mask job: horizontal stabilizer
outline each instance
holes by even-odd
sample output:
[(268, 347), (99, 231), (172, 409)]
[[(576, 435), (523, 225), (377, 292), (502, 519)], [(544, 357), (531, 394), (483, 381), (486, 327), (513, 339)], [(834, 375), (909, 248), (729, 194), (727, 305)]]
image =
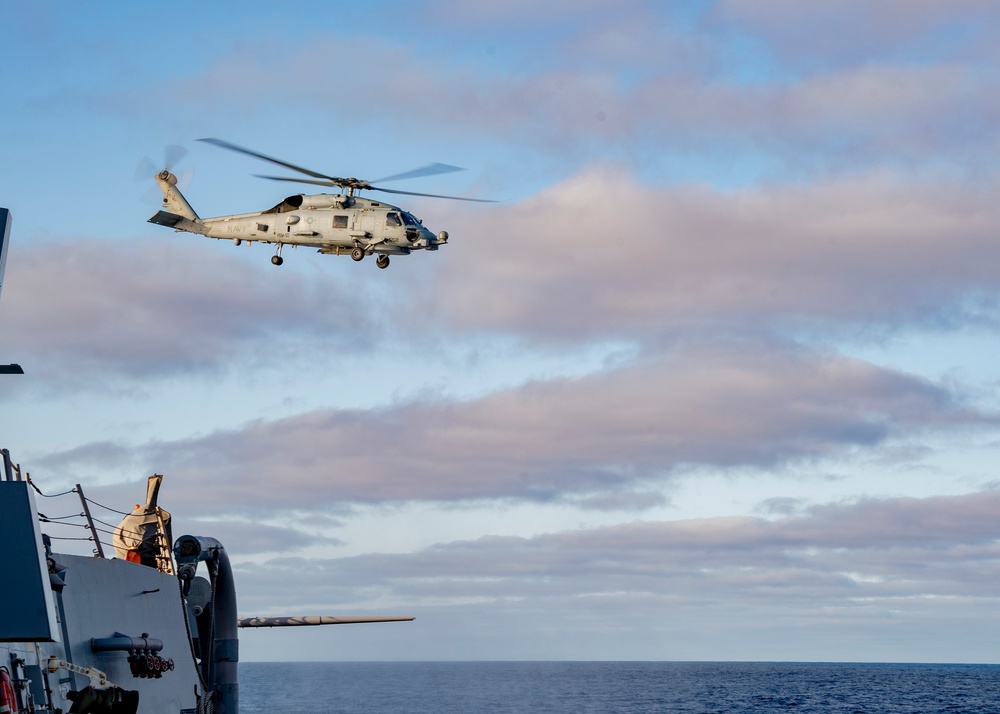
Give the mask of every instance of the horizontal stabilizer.
[(209, 228), (199, 220), (193, 220), (187, 217), (167, 211), (161, 210), (147, 220), (148, 222), (168, 227), (171, 227), (178, 231), (182, 231), (206, 235), (208, 234)]
[(413, 621), (415, 617), (403, 616), (377, 617), (342, 617), (320, 616), (302, 616), (298, 617), (264, 617), (242, 618), (238, 620), (238, 627), (244, 628), (259, 627), (317, 626), (316, 625), (390, 622)]
[(161, 210), (147, 220), (148, 222), (169, 227), (173, 227), (185, 218), (179, 215)]

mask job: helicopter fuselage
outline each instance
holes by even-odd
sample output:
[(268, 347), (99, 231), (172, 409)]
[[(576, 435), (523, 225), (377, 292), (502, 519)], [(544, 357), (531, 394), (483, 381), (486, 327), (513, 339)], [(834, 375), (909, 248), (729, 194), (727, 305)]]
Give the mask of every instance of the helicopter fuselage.
[(349, 253), (359, 247), (367, 254), (407, 254), (414, 250), (434, 250), (448, 241), (446, 232), (436, 235), (423, 226), (418, 219), (402, 209), (379, 201), (339, 194), (298, 195), (287, 198), (272, 209), (257, 213), (240, 214), (201, 219), (207, 237), (231, 240), (238, 245), (245, 241), (316, 247), (322, 253), (334, 254)]

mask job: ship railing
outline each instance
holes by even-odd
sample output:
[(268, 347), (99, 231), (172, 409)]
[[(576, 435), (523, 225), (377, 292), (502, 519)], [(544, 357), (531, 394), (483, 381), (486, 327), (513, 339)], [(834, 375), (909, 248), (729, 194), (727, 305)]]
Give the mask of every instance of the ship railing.
[[(93, 542), (92, 554), (96, 557), (105, 558), (105, 546), (100, 536), (113, 537), (117, 531), (141, 540), (147, 531), (127, 527), (122, 523), (115, 524), (101, 518), (94, 512), (107, 512), (124, 516), (133, 514), (103, 504), (87, 497), (79, 483), (69, 490), (52, 494), (44, 493), (32, 480), (29, 472), (22, 472), (20, 465), (13, 461), (7, 449), (0, 449), (3, 463), (0, 478), (9, 481), (26, 481), (42, 499), (57, 499), (77, 495), (81, 508), (79, 512), (58, 516), (49, 516), (39, 510), (39, 520), (49, 540), (85, 542)], [(170, 575), (174, 572), (170, 539), (162, 517), (157, 512), (155, 540), (155, 557), (157, 569)], [(86, 531), (88, 535), (67, 535), (65, 534)]]

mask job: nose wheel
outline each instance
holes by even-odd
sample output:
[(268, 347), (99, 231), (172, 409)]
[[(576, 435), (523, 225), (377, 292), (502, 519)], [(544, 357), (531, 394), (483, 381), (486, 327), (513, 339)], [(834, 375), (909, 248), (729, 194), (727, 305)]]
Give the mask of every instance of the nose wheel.
[(389, 256), (385, 255), (379, 255), (376, 259), (376, 264), (378, 268), (383, 269), (388, 267), (390, 261)]

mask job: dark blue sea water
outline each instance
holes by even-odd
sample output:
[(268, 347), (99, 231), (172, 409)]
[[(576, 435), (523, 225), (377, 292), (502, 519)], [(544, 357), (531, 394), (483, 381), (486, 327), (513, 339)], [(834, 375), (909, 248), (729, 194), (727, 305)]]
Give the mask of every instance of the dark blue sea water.
[(401, 713), (593, 713), (729, 712), (751, 714), (762, 712), (909, 714), (931, 712), (1000, 714), (1000, 666), (990, 665), (620, 662), (425, 662), (415, 663), (240, 663), (240, 709), (242, 714), (296, 714), (309, 712), (394, 714)]

